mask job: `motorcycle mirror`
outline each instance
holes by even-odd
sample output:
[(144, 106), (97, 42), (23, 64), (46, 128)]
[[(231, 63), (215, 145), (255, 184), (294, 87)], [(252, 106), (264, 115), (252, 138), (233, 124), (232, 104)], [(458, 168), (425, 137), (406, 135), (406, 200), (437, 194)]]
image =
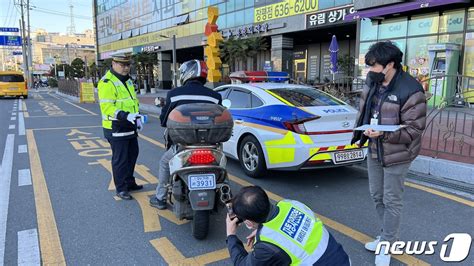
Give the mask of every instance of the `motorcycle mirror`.
[(231, 102), (229, 99), (226, 99), (222, 101), (222, 105), (226, 108), (228, 109), (230, 108), (232, 103)]
[(162, 97), (159, 97), (155, 98), (155, 105), (158, 107), (163, 107), (165, 104), (165, 99)]

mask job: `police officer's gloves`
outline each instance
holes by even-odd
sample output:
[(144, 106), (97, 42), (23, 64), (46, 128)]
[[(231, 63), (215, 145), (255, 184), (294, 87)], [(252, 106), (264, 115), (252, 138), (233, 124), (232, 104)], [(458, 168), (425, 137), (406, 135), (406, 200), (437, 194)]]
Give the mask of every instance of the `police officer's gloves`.
[(136, 121), (137, 129), (140, 131), (144, 130), (143, 129), (143, 123), (141, 117), (142, 116), (139, 116)]
[(128, 114), (126, 119), (133, 124), (135, 124), (137, 119), (140, 119), (140, 115), (137, 113), (130, 113)]

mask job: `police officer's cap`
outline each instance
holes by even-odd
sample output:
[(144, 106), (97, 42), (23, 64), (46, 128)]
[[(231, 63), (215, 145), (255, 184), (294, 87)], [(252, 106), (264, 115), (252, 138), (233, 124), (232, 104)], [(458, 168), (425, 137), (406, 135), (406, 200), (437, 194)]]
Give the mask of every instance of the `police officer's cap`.
[(130, 64), (132, 61), (131, 55), (121, 52), (123, 53), (117, 53), (112, 55), (112, 57), (113, 61), (121, 63), (126, 63)]

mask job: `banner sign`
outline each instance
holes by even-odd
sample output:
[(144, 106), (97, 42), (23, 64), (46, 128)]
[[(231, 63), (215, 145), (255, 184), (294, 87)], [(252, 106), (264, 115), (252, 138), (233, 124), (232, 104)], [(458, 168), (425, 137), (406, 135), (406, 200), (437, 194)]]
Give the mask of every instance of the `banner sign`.
[(348, 6), (335, 9), (322, 12), (314, 13), (306, 15), (306, 29), (316, 28), (322, 26), (337, 24), (342, 23), (344, 20), (345, 16), (351, 14), (355, 13), (354, 6)]
[(254, 23), (257, 23), (280, 18), (301, 14), (307, 13), (313, 11), (318, 11), (318, 0), (284, 0), (278, 3), (255, 8), (254, 13)]
[(19, 28), (5, 27), (0, 27), (0, 32), (19, 32)]
[(87, 102), (91, 103), (95, 103), (95, 97), (94, 88), (94, 84), (89, 82), (82, 82), (80, 86), (81, 86), (80, 95), (80, 102), (83, 103)]

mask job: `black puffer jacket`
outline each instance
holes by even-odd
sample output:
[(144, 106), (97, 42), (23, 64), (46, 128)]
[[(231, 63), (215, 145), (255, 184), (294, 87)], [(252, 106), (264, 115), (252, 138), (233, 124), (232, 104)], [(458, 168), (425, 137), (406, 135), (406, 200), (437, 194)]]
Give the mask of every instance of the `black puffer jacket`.
[[(380, 109), (378, 118), (381, 125), (404, 125), (405, 127), (395, 132), (386, 132), (381, 136), (376, 139), (378, 156), (378, 159), (383, 166), (388, 166), (410, 162), (414, 160), (419, 153), (421, 148), (421, 137), (425, 128), (427, 108), (424, 91), (420, 83), (407, 73), (401, 70), (398, 70), (382, 97), (382, 103)], [(370, 115), (373, 95), (380, 85), (374, 84), (368, 81), (364, 88), (361, 98), (359, 112), (356, 124), (356, 127), (366, 124), (370, 124)], [(365, 144), (368, 139), (361, 131), (354, 131), (352, 144), (360, 140), (360, 145)]]

